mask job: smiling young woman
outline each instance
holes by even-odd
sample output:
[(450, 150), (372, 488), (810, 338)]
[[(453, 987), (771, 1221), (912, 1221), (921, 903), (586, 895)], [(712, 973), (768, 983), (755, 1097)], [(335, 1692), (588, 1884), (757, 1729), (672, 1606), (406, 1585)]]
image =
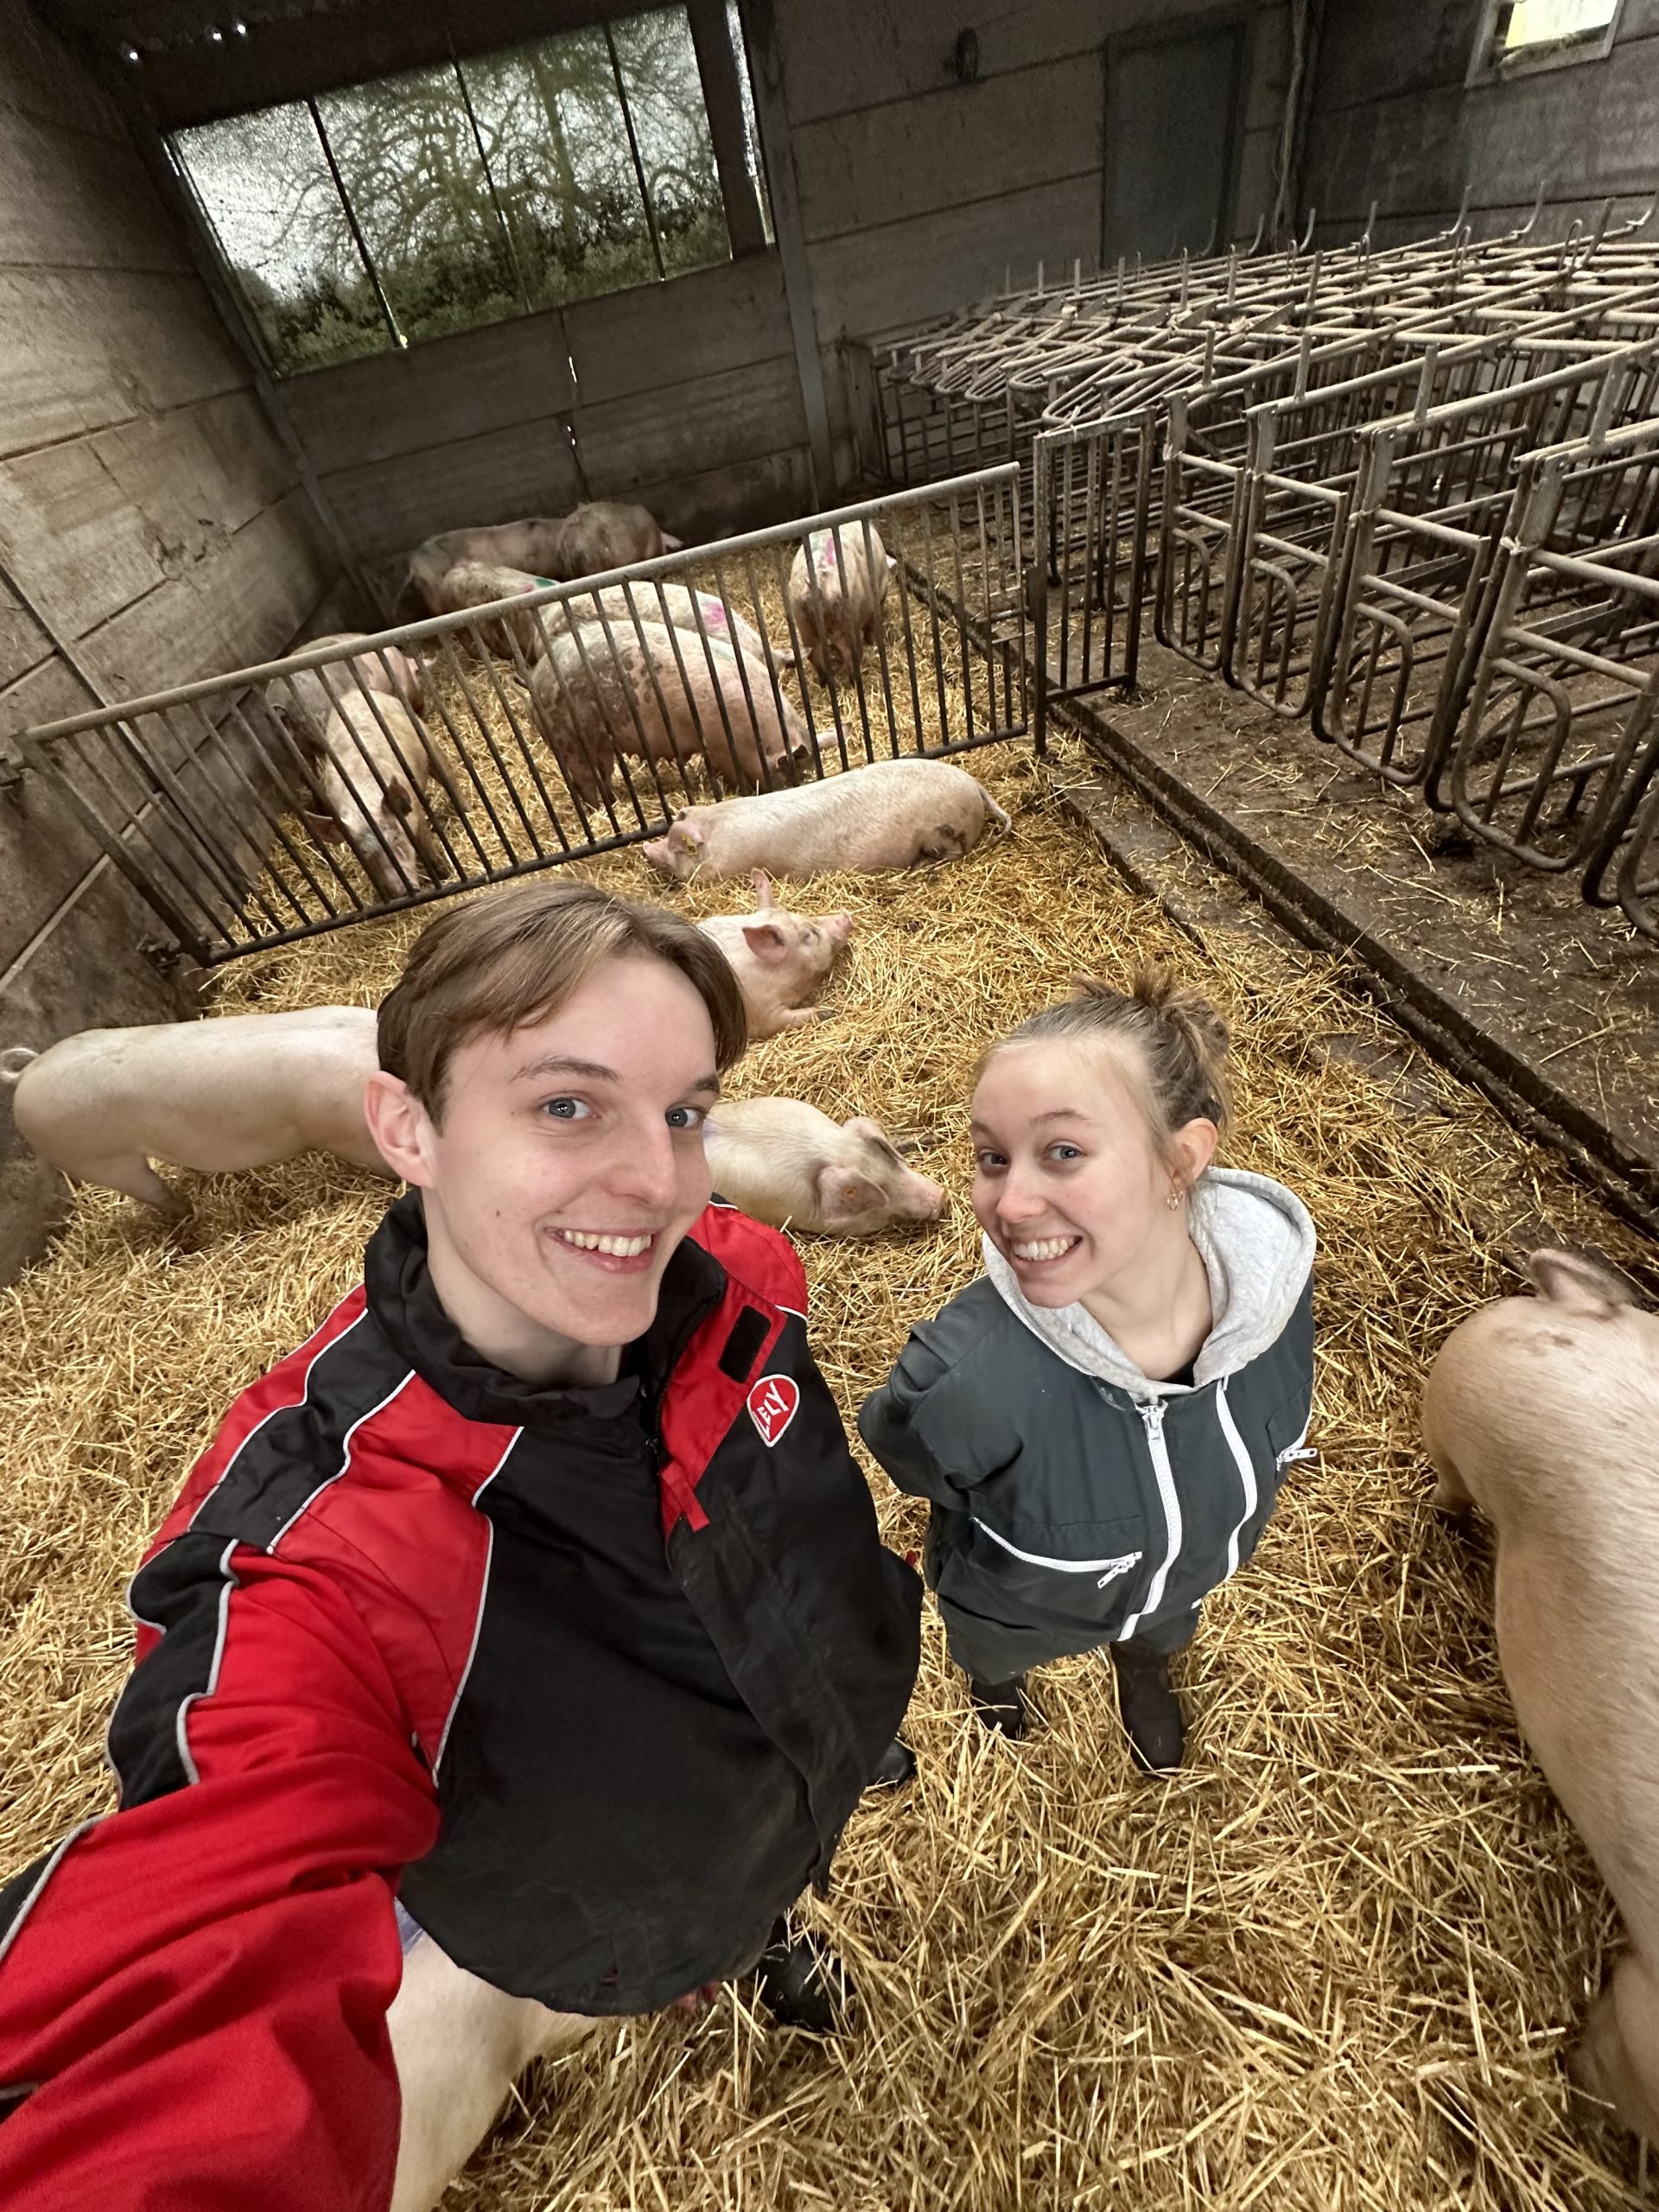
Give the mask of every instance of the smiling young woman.
[(1049, 1659), (1108, 1646), (1116, 1669), (1120, 1710), (1137, 1762), (1156, 1772), (1181, 1763), (1185, 1731), (1167, 1659), (1192, 1638), (1203, 1599), (1250, 1555), (1287, 1468), (1303, 1451), (1312, 1390), (1311, 1223), (1299, 1199), (1275, 1181), (1211, 1164), (1228, 1110), (1226, 1029), (1211, 1006), (1160, 971), (1144, 970), (1126, 994), (1090, 979), (991, 1047), (981, 1063), (972, 1107), (976, 1205), (987, 1274), (912, 1333), (887, 1382), (861, 1410), (860, 1431), (899, 1487), (932, 1501), (926, 1571), (979, 1718), (1009, 1736), (1026, 1732), (1025, 1675)]

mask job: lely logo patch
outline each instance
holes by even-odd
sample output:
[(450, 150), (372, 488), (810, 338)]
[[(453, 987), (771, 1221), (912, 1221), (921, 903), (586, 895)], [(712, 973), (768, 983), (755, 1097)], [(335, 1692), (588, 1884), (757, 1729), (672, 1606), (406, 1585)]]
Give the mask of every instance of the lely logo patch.
[(798, 1413), (800, 1398), (799, 1387), (792, 1377), (779, 1373), (762, 1376), (747, 1393), (747, 1407), (760, 1434), (769, 1448), (776, 1446)]

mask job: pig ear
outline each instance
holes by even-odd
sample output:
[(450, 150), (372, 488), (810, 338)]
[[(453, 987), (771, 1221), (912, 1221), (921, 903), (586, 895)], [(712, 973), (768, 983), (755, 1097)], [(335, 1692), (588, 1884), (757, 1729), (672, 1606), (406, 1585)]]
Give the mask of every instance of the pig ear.
[(834, 1228), (887, 1204), (884, 1194), (875, 1185), (853, 1169), (826, 1161), (818, 1171), (816, 1179), (821, 1214), (827, 1225)]
[(328, 842), (336, 842), (344, 841), (344, 831), (337, 818), (333, 815), (313, 811), (302, 811), (302, 818), (312, 833)]
[(851, 1135), (876, 1140), (884, 1143), (887, 1142), (885, 1134), (874, 1120), (867, 1116), (856, 1116), (849, 1119), (842, 1124), (843, 1130)]
[(777, 961), (784, 957), (787, 949), (785, 934), (776, 924), (768, 922), (756, 922), (744, 924), (742, 933), (748, 950), (761, 961)]
[(751, 881), (755, 893), (758, 910), (763, 912), (770, 910), (773, 904), (773, 888), (770, 877), (763, 868), (752, 871)]
[(702, 830), (694, 823), (681, 819), (675, 823), (674, 828), (686, 845), (700, 849), (705, 842)]
[(1525, 1273), (1545, 1300), (1583, 1318), (1608, 1319), (1618, 1306), (1637, 1303), (1630, 1287), (1606, 1268), (1583, 1255), (1564, 1250), (1543, 1249), (1530, 1254), (1523, 1264)]

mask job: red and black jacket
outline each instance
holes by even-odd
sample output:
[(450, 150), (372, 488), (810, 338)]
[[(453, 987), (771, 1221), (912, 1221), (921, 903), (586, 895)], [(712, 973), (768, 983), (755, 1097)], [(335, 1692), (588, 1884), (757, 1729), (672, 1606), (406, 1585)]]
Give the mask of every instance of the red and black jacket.
[(0, 1893), (0, 2200), (41, 2209), (385, 2204), (396, 2158), (399, 2102), (384, 2017), (400, 1979), (393, 1891), (456, 1961), (505, 1989), (578, 2013), (645, 2012), (753, 1963), (773, 1921), (819, 1870), (903, 1713), (917, 1667), (919, 1583), (879, 1541), (873, 1505), (805, 1338), (804, 1274), (785, 1240), (727, 1208), (711, 1207), (668, 1265), (656, 1321), (608, 1387), (535, 1390), (472, 1355), (432, 1294), (417, 1198), (394, 1205), (367, 1250), (365, 1284), (231, 1409), (132, 1583), (138, 1659), (109, 1731), (121, 1811), (86, 1825)]

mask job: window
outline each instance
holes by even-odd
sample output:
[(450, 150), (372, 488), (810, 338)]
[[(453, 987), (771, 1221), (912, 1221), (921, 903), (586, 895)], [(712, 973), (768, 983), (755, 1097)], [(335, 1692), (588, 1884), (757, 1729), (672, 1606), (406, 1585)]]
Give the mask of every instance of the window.
[[(168, 149), (279, 372), (300, 372), (707, 266), (731, 257), (725, 209), (688, 14), (666, 7), (493, 54), (423, 68), (172, 134)], [(747, 163), (765, 209), (747, 73), (734, 9), (728, 14), (745, 111)]]
[(1611, 48), (1623, 0), (1487, 0), (1469, 75), (1470, 83), (1486, 82), (1563, 63), (1603, 59)]

